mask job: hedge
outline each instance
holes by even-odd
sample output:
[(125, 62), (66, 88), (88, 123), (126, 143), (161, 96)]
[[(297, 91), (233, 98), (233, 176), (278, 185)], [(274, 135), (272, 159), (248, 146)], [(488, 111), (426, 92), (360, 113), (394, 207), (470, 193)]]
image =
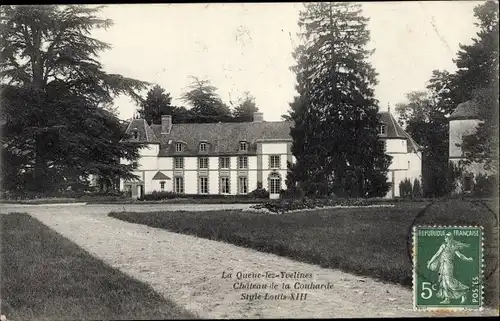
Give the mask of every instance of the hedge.
[(274, 213), (282, 213), (295, 210), (309, 209), (320, 208), (327, 206), (366, 206), (374, 203), (374, 200), (364, 199), (353, 199), (331, 198), (322, 199), (300, 198), (295, 199), (288, 199), (274, 200), (268, 201), (262, 204), (258, 204), (250, 207), (256, 209), (266, 209)]

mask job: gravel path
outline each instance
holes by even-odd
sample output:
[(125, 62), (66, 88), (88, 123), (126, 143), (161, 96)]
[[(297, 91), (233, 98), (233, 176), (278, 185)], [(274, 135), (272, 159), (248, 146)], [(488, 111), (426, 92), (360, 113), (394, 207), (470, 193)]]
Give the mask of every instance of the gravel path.
[[(294, 261), (289, 259), (228, 244), (180, 234), (136, 224), (132, 224), (108, 217), (107, 212), (114, 211), (197, 210), (202, 211), (225, 208), (248, 209), (248, 204), (201, 205), (154, 205), (97, 205), (75, 206), (0, 206), (0, 213), (17, 212), (27, 212), (108, 264), (139, 280), (149, 283), (155, 290), (203, 318), (329, 318), (431, 316), (437, 313), (412, 311), (412, 292), (397, 285), (381, 283), (372, 279), (356, 276), (339, 271)], [(240, 281), (264, 284), (278, 283), (280, 287), (283, 282), (292, 285), (296, 282), (332, 284), (332, 289), (314, 290), (233, 290), (237, 272), (265, 273), (266, 271), (311, 273), (311, 279), (245, 279)], [(241, 294), (266, 293), (273, 294), (302, 292), (307, 294), (307, 300), (241, 300)], [(476, 315), (498, 315), (498, 311), (488, 310), (472, 313)], [(221, 278), (223, 272), (232, 274), (232, 278)]]

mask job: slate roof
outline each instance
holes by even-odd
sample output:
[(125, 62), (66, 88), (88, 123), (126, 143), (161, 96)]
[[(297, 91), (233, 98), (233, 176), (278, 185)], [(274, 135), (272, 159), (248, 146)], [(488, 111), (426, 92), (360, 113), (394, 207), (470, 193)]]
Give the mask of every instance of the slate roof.
[[(255, 155), (257, 151), (257, 141), (262, 140), (280, 140), (291, 141), (290, 132), (293, 123), (288, 121), (270, 122), (218, 123), (210, 123), (172, 124), (170, 134), (161, 134), (161, 125), (153, 124), (150, 127), (144, 119), (133, 119), (127, 129), (127, 134), (136, 128), (138, 132), (138, 139), (133, 141), (145, 143), (156, 143), (160, 144), (159, 156), (170, 156), (177, 155), (182, 156), (199, 155), (240, 155), (239, 147), (242, 140), (248, 143), (248, 149), (244, 155)], [(416, 152), (422, 148), (406, 133), (389, 112), (380, 112), (381, 120), (386, 126), (386, 134), (379, 137), (384, 138), (390, 138), (407, 139), (408, 152)], [(178, 141), (183, 144), (183, 152), (175, 152), (175, 146)], [(199, 151), (200, 142), (207, 142), (207, 152)]]
[(467, 101), (459, 104), (455, 110), (453, 112), (448, 118), (450, 120), (471, 119), (478, 119), (479, 115), (479, 109), (475, 101), (471, 100)]
[[(290, 134), (291, 122), (282, 121), (280, 122), (256, 122), (234, 123), (215, 123), (183, 124), (172, 124), (170, 134), (160, 134), (161, 125), (152, 125), (152, 128), (157, 137), (161, 137), (160, 149), (159, 156), (165, 156), (174, 154), (179, 155), (199, 155), (203, 154), (210, 155), (231, 155), (238, 154), (240, 141), (246, 141), (248, 144), (248, 150), (246, 154), (256, 154), (256, 144), (258, 140), (286, 140), (291, 141)], [(183, 152), (175, 152), (175, 142), (181, 142), (185, 143)], [(199, 152), (199, 142), (207, 141), (207, 152)]]
[(126, 130), (126, 133), (132, 135), (133, 130), (137, 128), (138, 138), (129, 140), (132, 141), (142, 143), (161, 143), (151, 128), (144, 119), (133, 119), (129, 124)]
[(407, 150), (410, 154), (410, 152), (416, 152), (420, 150), (421, 146), (416, 143), (407, 132), (405, 132), (401, 126), (390, 112), (384, 111), (379, 112), (381, 118), (380, 119), (381, 122), (386, 125), (386, 133), (378, 136), (385, 138), (407, 139)]

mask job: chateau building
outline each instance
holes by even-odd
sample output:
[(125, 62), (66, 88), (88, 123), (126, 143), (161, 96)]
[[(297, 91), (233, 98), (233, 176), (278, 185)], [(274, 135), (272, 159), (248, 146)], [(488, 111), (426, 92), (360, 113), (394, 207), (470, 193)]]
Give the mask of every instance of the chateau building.
[[(170, 115), (162, 115), (161, 125), (150, 125), (143, 119), (133, 119), (126, 130), (132, 141), (147, 144), (140, 152), (139, 166), (135, 172), (140, 178), (136, 181), (120, 181), (120, 190), (129, 190), (134, 198), (153, 191), (170, 191), (187, 194), (222, 194), (229, 195), (246, 194), (257, 188), (259, 184), (270, 192), (270, 198), (278, 198), (281, 190), (286, 188), (285, 180), (287, 172), (287, 161), (295, 162), (291, 150), (292, 141), (289, 134), (292, 123), (287, 121), (271, 122), (263, 121), (263, 113), (255, 113), (253, 122), (233, 123), (174, 124)], [(418, 146), (398, 124), (390, 113), (382, 111), (381, 116), (383, 124), (380, 129), (380, 137), (385, 143), (387, 153), (393, 157), (388, 179), (393, 185), (386, 197), (399, 196), (399, 182), (405, 178), (421, 178), (421, 157)]]

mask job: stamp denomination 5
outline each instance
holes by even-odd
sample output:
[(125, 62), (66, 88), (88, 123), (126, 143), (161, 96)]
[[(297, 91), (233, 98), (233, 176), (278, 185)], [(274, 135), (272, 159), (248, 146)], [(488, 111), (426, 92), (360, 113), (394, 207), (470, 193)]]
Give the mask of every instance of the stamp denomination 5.
[(482, 280), (483, 266), (483, 231), (481, 227), (467, 226), (469, 227), (453, 226), (440, 227), (434, 226), (415, 226), (413, 232), (414, 248), (413, 259), (414, 266), (413, 275), (414, 309), (438, 309), (443, 310), (448, 309), (453, 310), (468, 309), (472, 310), (481, 309), (483, 305), (483, 284)]

